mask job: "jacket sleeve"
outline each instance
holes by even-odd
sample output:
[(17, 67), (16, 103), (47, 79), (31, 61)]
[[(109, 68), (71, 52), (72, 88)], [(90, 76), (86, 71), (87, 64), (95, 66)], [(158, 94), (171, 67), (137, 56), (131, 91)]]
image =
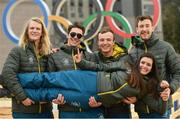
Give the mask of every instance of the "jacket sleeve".
[(54, 58), (56, 54), (51, 54), (48, 58), (48, 70), (49, 72), (54, 71), (56, 71), (56, 68)]
[(13, 95), (14, 95), (17, 100), (21, 101), (27, 98), (26, 94), (25, 94), (23, 89), (21, 85), (18, 80), (17, 75), (18, 71), (20, 67), (20, 52), (18, 47), (14, 48), (10, 51), (10, 52), (7, 58), (2, 71), (2, 75), (4, 83), (10, 91), (12, 94)]
[(148, 107), (152, 108), (151, 109), (156, 111), (157, 112), (162, 113), (160, 114), (165, 114), (165, 113), (168, 108), (167, 101), (163, 101), (161, 97), (160, 97), (157, 99), (156, 99), (150, 94), (149, 94), (144, 97), (142, 98), (144, 99), (142, 99), (145, 104), (149, 106)]
[[(106, 80), (106, 79), (101, 81), (100, 83), (101, 87), (100, 87), (101, 92), (98, 93), (98, 96), (100, 96), (100, 99), (98, 100), (102, 101), (103, 105), (105, 106), (109, 106), (113, 104), (115, 104), (121, 102), (121, 100), (125, 98), (125, 97), (129, 97), (136, 96), (138, 95), (140, 90), (133, 88), (130, 86), (128, 84), (126, 80), (127, 78), (127, 73), (120, 71), (116, 72), (114, 72), (112, 77), (111, 75), (111, 80)], [(102, 78), (104, 79), (104, 77)], [(103, 91), (104, 90), (106, 91)]]
[(180, 58), (179, 60), (177, 54), (174, 49), (170, 44), (170, 47), (168, 48), (168, 52), (166, 57), (167, 73), (169, 75), (170, 79), (170, 83), (171, 93), (174, 93), (180, 86)]
[(78, 66), (83, 69), (86, 70), (100, 71), (104, 71), (111, 72), (117, 71), (119, 70), (126, 71), (125, 63), (123, 61), (119, 61), (108, 63), (101, 63), (103, 62), (98, 63), (90, 61), (88, 61), (84, 59), (82, 59), (81, 62), (78, 63)]

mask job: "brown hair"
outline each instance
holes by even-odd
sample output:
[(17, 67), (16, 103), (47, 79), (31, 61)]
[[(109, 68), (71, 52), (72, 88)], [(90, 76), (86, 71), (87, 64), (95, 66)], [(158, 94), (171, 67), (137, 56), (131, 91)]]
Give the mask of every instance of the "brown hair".
[(138, 89), (140, 89), (140, 91), (143, 91), (145, 88), (143, 81), (143, 78), (141, 74), (140, 73), (140, 72), (136, 66), (137, 65), (132, 64), (129, 64), (131, 68), (131, 72), (128, 78), (128, 84), (132, 87)]
[(147, 19), (151, 21), (152, 24), (153, 22), (153, 21), (152, 17), (148, 15), (143, 15), (145, 16), (138, 16), (136, 19), (136, 24), (135, 22), (137, 28), (138, 26), (139, 21), (142, 21)]
[(68, 28), (68, 34), (69, 34), (72, 28), (78, 28), (82, 30), (83, 34), (85, 33), (85, 29), (84, 26), (83, 26), (78, 23), (73, 24), (75, 25), (70, 25)]
[(152, 94), (156, 99), (159, 97), (159, 93), (158, 90), (157, 90), (160, 83), (160, 78), (158, 74), (157, 64), (154, 56), (150, 53), (145, 53), (142, 55), (141, 56), (138, 61), (138, 65), (139, 64), (141, 59), (144, 57), (146, 57), (152, 59), (153, 62), (151, 71), (150, 72), (147, 76), (147, 78), (149, 78), (148, 84), (147, 87), (148, 92)]
[(101, 31), (98, 32), (97, 39), (99, 39), (99, 35), (100, 33), (103, 34), (109, 32), (111, 32), (113, 35), (113, 40), (115, 40), (114, 32), (108, 27), (103, 27)]

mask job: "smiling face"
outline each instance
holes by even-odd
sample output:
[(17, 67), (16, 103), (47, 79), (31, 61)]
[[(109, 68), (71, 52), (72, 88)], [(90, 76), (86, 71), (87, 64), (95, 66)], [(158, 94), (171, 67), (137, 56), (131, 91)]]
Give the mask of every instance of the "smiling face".
[(154, 30), (153, 24), (152, 24), (151, 20), (147, 19), (145, 19), (141, 21), (142, 20), (140, 20), (137, 25), (136, 30), (139, 36), (145, 41), (149, 40), (150, 36), (151, 38), (152, 33)]
[(139, 66), (140, 70), (140, 73), (143, 75), (147, 75), (151, 72), (153, 64), (153, 60), (152, 59), (147, 57), (142, 57), (144, 58), (141, 58)]
[(113, 33), (109, 32), (105, 32), (107, 33), (99, 33), (98, 36), (98, 47), (102, 54), (106, 57), (112, 56), (113, 52), (114, 41), (114, 37)]
[(35, 21), (30, 21), (30, 22), (28, 26), (28, 37), (30, 41), (32, 41), (39, 42), (41, 38), (42, 34), (42, 24)]
[(82, 40), (80, 40), (82, 36), (83, 38), (83, 31), (79, 28), (74, 27), (74, 28), (71, 29), (68, 35), (68, 45), (71, 46), (76, 46), (80, 45), (81, 41)]

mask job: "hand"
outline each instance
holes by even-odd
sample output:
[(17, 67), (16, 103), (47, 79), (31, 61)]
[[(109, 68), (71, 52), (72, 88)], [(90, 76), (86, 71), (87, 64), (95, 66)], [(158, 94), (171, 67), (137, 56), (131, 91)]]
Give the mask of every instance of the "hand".
[(59, 48), (52, 48), (51, 50), (51, 54), (54, 53), (58, 52), (59, 50)]
[(52, 100), (52, 102), (56, 104), (63, 105), (65, 104), (64, 97), (62, 94), (58, 94), (58, 97), (57, 98)]
[(166, 80), (162, 80), (160, 84), (160, 87), (164, 89), (167, 88), (169, 88), (169, 84)]
[(170, 94), (170, 88), (166, 88), (165, 90), (164, 88), (164, 91), (160, 93), (160, 95), (163, 101), (168, 101)]
[(135, 97), (127, 97), (123, 99), (123, 102), (127, 104), (132, 104), (136, 102), (137, 100), (137, 98)]
[(97, 102), (94, 97), (91, 96), (89, 99), (89, 106), (92, 107), (98, 107), (102, 105), (102, 103), (101, 102)]
[(82, 50), (81, 53), (78, 47), (77, 50), (77, 54), (74, 55), (73, 58), (77, 64), (78, 63), (82, 60)]
[(36, 103), (32, 100), (28, 98), (26, 98), (26, 99), (22, 101), (22, 104), (26, 106), (29, 106)]

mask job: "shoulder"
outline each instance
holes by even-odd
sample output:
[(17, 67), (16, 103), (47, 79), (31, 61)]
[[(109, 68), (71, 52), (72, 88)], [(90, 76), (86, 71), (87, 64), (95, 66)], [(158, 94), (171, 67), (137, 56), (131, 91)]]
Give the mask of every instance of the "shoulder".
[(24, 51), (24, 49), (18, 46), (15, 47), (11, 49), (9, 54), (17, 54), (23, 51)]
[(165, 49), (167, 51), (173, 51), (174, 53), (175, 50), (173, 46), (171, 46), (173, 45), (168, 42), (163, 40), (159, 40), (158, 45), (160, 49)]
[(168, 42), (163, 40), (159, 40), (158, 43), (158, 45), (166, 47), (172, 47), (172, 45)]

